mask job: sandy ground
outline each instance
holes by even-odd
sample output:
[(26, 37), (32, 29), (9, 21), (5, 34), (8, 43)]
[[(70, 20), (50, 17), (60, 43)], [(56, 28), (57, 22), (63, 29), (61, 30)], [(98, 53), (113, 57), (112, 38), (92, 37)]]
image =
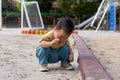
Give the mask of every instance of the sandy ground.
[(91, 49), (93, 53), (97, 58), (103, 66), (111, 76), (113, 79), (114, 80), (120, 80), (120, 32), (116, 32), (102, 31), (95, 32), (93, 31), (79, 31), (79, 34), (84, 40)]
[[(60, 65), (60, 63), (52, 64), (49, 65), (49, 72), (44, 73), (39, 71), (39, 65), (36, 57), (35, 56), (35, 50), (38, 44), (40, 37), (40, 35), (23, 35), (17, 30), (4, 30), (0, 31), (0, 80), (82, 80), (82, 78), (79, 67), (76, 61), (77, 61), (77, 51), (75, 46), (74, 45), (74, 41), (72, 37), (70, 37), (71, 45), (73, 49), (75, 55), (75, 59), (73, 63), (71, 63), (75, 66), (75, 70), (74, 71), (70, 71), (64, 70), (59, 67)], [(100, 31), (96, 32), (92, 31), (79, 31), (79, 34), (84, 40), (91, 49), (93, 53), (97, 58), (103, 66), (112, 77), (115, 80), (120, 80), (120, 39), (120, 33), (116, 32)]]
[(26, 35), (20, 34), (20, 30), (3, 30), (1, 31), (0, 32), (0, 80), (82, 80), (82, 79), (80, 71), (79, 66), (77, 63), (77, 58), (78, 54), (76, 49), (74, 45), (74, 41), (72, 37), (71, 36), (71, 40), (70, 38), (72, 44), (71, 45), (73, 49), (75, 55), (75, 59), (73, 63), (71, 63), (75, 66), (75, 70), (73, 71), (68, 71), (63, 69), (59, 67), (60, 65), (60, 63), (52, 64), (49, 65), (49, 72), (40, 72), (39, 70), (39, 66), (38, 61), (35, 55), (35, 51), (38, 44), (39, 40), (41, 36), (39, 35)]

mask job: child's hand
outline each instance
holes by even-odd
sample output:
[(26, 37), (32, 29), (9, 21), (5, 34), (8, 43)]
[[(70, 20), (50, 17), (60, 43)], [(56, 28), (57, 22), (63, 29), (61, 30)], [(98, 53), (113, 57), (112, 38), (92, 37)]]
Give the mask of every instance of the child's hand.
[(69, 60), (71, 63), (74, 59), (74, 55), (72, 51), (70, 51)]
[(51, 41), (51, 45), (58, 43), (59, 43), (60, 40), (59, 39), (55, 39)]

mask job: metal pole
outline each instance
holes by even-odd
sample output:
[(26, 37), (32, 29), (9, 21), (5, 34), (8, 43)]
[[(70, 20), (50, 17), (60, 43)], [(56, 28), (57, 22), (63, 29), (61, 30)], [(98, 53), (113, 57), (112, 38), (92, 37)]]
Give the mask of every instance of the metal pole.
[(25, 12), (26, 18), (28, 23), (29, 29), (33, 29), (32, 28), (30, 21), (30, 18), (29, 18), (26, 6), (25, 2), (23, 2), (23, 8)]
[(0, 31), (2, 28), (2, 0), (0, 0)]
[(38, 11), (39, 17), (41, 21), (42, 28), (44, 29), (45, 28), (43, 22), (41, 14), (39, 7), (38, 2), (36, 2)]
[(119, 14), (119, 31), (120, 29), (120, 12)]
[(107, 4), (107, 6), (105, 10), (99, 23), (96, 29), (96, 33), (97, 32), (104, 18), (107, 11), (109, 7), (109, 4)]
[(100, 5), (96, 14), (91, 24), (92, 27), (94, 23), (102, 7), (105, 1), (106, 0), (102, 0), (101, 4)]
[(107, 22), (106, 29), (109, 30), (109, 21), (110, 23), (109, 18), (109, 13), (107, 11)]
[(112, 1), (112, 2), (110, 6), (110, 31), (115, 31), (116, 29), (116, 7), (114, 3), (113, 4), (113, 0)]
[(23, 6), (24, 0), (22, 0), (21, 5), (21, 29), (23, 29)]

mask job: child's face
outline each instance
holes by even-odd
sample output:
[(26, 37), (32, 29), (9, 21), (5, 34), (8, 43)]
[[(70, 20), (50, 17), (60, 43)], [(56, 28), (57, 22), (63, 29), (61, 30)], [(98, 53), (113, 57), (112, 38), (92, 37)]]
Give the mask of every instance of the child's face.
[(71, 35), (69, 34), (68, 34), (62, 29), (58, 30), (54, 29), (54, 35), (56, 39), (59, 39), (59, 42), (64, 41), (67, 39), (69, 39), (67, 38)]

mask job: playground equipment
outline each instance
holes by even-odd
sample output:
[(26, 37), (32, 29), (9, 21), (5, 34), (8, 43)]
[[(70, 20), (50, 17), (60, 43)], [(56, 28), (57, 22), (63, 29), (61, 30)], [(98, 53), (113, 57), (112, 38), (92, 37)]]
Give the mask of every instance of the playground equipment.
[[(2, 5), (0, 4), (0, 30), (1, 30), (2, 24)], [(2, 2), (2, 0), (0, 0), (0, 3), (3, 3)]]
[[(91, 22), (92, 22), (93, 18), (94, 20), (95, 15), (91, 17), (86, 20), (80, 24), (79, 25), (75, 25), (76, 28), (80, 28), (83, 27)], [(102, 15), (103, 13), (103, 11), (98, 14), (98, 15)], [(98, 16), (98, 18), (99, 18), (99, 17)]]
[[(22, 1), (16, 0), (17, 1), (21, 3), (21, 27), (22, 29), (26, 27), (26, 28), (31, 29), (44, 29), (44, 26), (43, 21), (41, 15), (41, 14), (38, 3), (39, 2), (35, 1), (27, 2), (23, 0)], [(37, 26), (36, 24), (35, 26), (33, 22), (35, 21), (31, 19), (33, 19), (33, 17), (39, 20), (36, 21), (38, 21)], [(25, 21), (25, 17), (26, 19), (27, 24), (23, 21)], [(28, 28), (27, 26), (28, 24)]]
[[(19, 3), (21, 7), (19, 10), (20, 10), (21, 15), (18, 21), (19, 23), (19, 27), (20, 25), (21, 29), (30, 30), (36, 30), (40, 29), (38, 30), (44, 29), (44, 26), (43, 21), (41, 15), (41, 14), (38, 3), (37, 1), (31, 1), (27, 2), (29, 1), (19, 0), (12, 0), (8, 1), (8, 2), (14, 5), (15, 2), (15, 5)], [(2, 22), (1, 24), (2, 20), (2, 0), (0, 0), (0, 29), (2, 29)], [(6, 20), (9, 22), (13, 20), (15, 18), (11, 18), (11, 19)], [(15, 24), (17, 24), (16, 22)], [(10, 26), (9, 24), (8, 26)]]
[(110, 7), (110, 31), (114, 31), (116, 27), (116, 14), (115, 16), (116, 12), (116, 6), (113, 4), (111, 4)]
[[(91, 24), (92, 27), (96, 19), (96, 17), (97, 17), (99, 12), (102, 10), (104, 10), (104, 14), (103, 14), (101, 19), (97, 26), (96, 30), (97, 32), (99, 28), (108, 10), (109, 10), (110, 14), (110, 21), (109, 19), (110, 25), (109, 23), (110, 27), (110, 30), (113, 31), (116, 29), (116, 7), (120, 6), (119, 1), (117, 0), (103, 0), (101, 3), (100, 7), (99, 7), (94, 19)], [(107, 8), (106, 6), (107, 4)]]
[[(110, 30), (114, 31), (116, 28), (116, 8), (120, 6), (120, 0), (102, 0), (102, 1), (100, 5), (96, 14), (90, 18), (81, 23), (82, 24), (76, 25), (76, 29), (77, 28), (85, 27), (82, 29), (84, 29), (90, 26), (91, 27), (97, 28), (96, 29), (97, 32), (100, 27), (102, 23), (103, 21), (104, 23), (104, 19), (107, 13), (110, 12), (110, 20), (105, 21), (108, 22), (110, 22), (109, 26), (110, 24)], [(94, 25), (96, 21), (96, 20), (100, 19), (97, 25), (95, 27)], [(120, 20), (119, 22), (119, 27), (120, 25)], [(119, 17), (120, 19), (120, 16)]]
[(42, 35), (48, 33), (48, 31), (46, 30), (22, 30), (22, 34), (35, 34), (40, 35), (38, 34)]

